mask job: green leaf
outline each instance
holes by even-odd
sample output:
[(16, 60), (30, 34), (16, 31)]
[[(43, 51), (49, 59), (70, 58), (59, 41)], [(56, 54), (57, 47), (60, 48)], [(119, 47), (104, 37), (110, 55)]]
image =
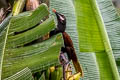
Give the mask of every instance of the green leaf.
[(46, 80), (45, 77), (45, 73), (43, 72), (39, 80)]
[[(61, 51), (61, 47), (63, 44), (62, 35), (60, 34), (57, 35), (52, 37), (49, 39), (41, 42), (33, 43), (31, 43), (38, 39), (47, 34), (55, 27), (55, 23), (53, 17), (51, 17), (44, 21), (43, 23), (39, 24), (42, 19), (47, 16), (48, 16), (48, 9), (46, 5), (45, 4), (41, 4), (35, 11), (25, 12), (11, 18), (11, 19), (7, 28), (0, 33), (1, 37), (0, 38), (0, 65), (1, 63), (0, 70), (0, 77), (2, 74), (2, 79), (7, 78), (20, 71), (26, 67), (28, 67), (32, 72), (33, 73), (44, 70), (50, 67), (51, 66), (59, 65), (59, 60), (58, 58), (59, 54), (60, 49)], [(25, 45), (28, 44), (30, 45)]]
[(30, 69), (28, 67), (26, 68), (25, 68), (22, 70), (11, 76), (3, 80), (34, 80)]
[(98, 25), (96, 21), (96, 18), (93, 8), (94, 5), (92, 5), (92, 1), (87, 0), (85, 1), (80, 1), (76, 0), (75, 2), (76, 4), (75, 3), (76, 8), (74, 9), (76, 9), (77, 19), (77, 23), (79, 38), (79, 40), (80, 44), (79, 42), (80, 51), (83, 52), (93, 52), (104, 51), (104, 47), (101, 36), (100, 31)]
[(108, 35), (110, 40), (111, 45), (115, 58), (117, 62), (117, 65), (120, 66), (119, 64), (120, 62), (120, 42), (119, 44), (120, 40), (120, 31), (119, 33), (120, 29), (119, 26), (120, 28), (120, 21), (119, 23), (120, 19), (119, 14), (117, 12), (114, 6), (113, 5), (111, 0), (100, 1), (98, 0), (97, 1), (99, 5), (100, 11), (102, 15), (105, 26), (107, 30)]
[(54, 71), (50, 73), (50, 79), (48, 80), (60, 80), (64, 77), (62, 76), (63, 74), (62, 70), (63, 72), (63, 70), (61, 66), (60, 66), (56, 68), (55, 69)]
[(23, 9), (25, 5), (26, 0), (15, 0), (14, 3), (12, 11), (13, 16), (17, 15), (21, 12), (22, 12)]
[(12, 36), (13, 34), (13, 32), (18, 32), (34, 27), (32, 26), (36, 26), (39, 22), (40, 24), (40, 22), (43, 18), (49, 14), (47, 6), (45, 4), (41, 4), (35, 11), (29, 11), (25, 12), (13, 17), (11, 21), (10, 26), (13, 26), (11, 27), (10, 28), (9, 33), (10, 31)]
[[(98, 64), (100, 75), (100, 79), (103, 80), (118, 80), (120, 79), (119, 76), (117, 69), (117, 68), (114, 58), (112, 50), (107, 33), (105, 28), (104, 23), (102, 20), (103, 20), (100, 13), (98, 5), (95, 0), (86, 0), (82, 1), (78, 0), (75, 0), (76, 11), (77, 15), (77, 21), (79, 36), (79, 41), (80, 51), (85, 52), (95, 52), (96, 56), (96, 60)], [(106, 4), (105, 4), (105, 5), (109, 6)], [(104, 4), (104, 1), (103, 2)]]
[[(41, 37), (46, 34), (48, 33), (46, 32), (50, 32), (54, 27), (55, 25), (54, 20), (52, 17), (48, 19), (39, 25), (32, 29), (20, 34), (16, 35), (12, 35), (10, 34), (15, 32), (13, 30), (11, 33), (11, 31), (7, 34), (9, 35), (8, 38), (7, 44), (9, 44), (5, 46), (7, 47), (12, 48), (19, 46), (23, 46), (23, 45), (35, 40), (39, 38), (40, 37)], [(12, 27), (12, 23), (11, 21), (9, 27)]]
[(41, 71), (46, 69), (51, 66), (58, 65), (59, 63), (59, 62), (58, 58), (60, 49), (61, 49), (62, 43), (61, 44), (62, 35), (58, 34), (59, 35), (55, 36), (50, 39), (38, 44), (33, 45), (26, 47), (24, 47), (16, 49), (10, 49), (10, 52), (9, 49), (6, 53), (5, 58), (3, 64), (3, 77), (8, 77), (8, 76), (13, 74), (17, 72), (25, 67), (29, 67), (32, 71), (33, 72)]

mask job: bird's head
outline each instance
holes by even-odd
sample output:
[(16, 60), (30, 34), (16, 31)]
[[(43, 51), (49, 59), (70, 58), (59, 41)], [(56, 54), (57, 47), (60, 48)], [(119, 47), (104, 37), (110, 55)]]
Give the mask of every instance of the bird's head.
[(58, 25), (57, 24), (58, 29), (62, 32), (64, 32), (66, 28), (66, 19), (64, 15), (57, 12), (56, 11), (55, 9), (51, 10), (56, 14)]
[(66, 19), (64, 15), (57, 12), (55, 11), (57, 10), (53, 9), (53, 12), (56, 14), (57, 18), (58, 21), (62, 23), (60, 24), (66, 24)]

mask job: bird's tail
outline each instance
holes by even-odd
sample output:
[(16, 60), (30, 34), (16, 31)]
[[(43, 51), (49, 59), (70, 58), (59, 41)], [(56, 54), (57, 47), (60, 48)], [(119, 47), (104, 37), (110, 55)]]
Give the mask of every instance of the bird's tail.
[(81, 66), (78, 61), (74, 61), (72, 60), (74, 66), (77, 73), (80, 72), (81, 73), (81, 77), (85, 76), (84, 75), (83, 70)]

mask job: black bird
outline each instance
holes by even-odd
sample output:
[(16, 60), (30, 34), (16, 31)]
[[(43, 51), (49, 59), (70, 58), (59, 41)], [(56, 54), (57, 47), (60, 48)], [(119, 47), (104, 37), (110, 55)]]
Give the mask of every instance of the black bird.
[(65, 16), (55, 11), (57, 10), (53, 9), (53, 11), (56, 15), (58, 24), (57, 23), (57, 28), (54, 30), (50, 32), (50, 37), (59, 33), (62, 33), (64, 41), (64, 46), (66, 47), (62, 47), (61, 50), (62, 52), (66, 52), (70, 61), (71, 59), (75, 68), (76, 72), (80, 72), (82, 77), (83, 77), (83, 71), (81, 67), (77, 58), (76, 53), (74, 48), (73, 43), (69, 35), (65, 32), (66, 26), (66, 20)]
[(55, 11), (57, 10), (53, 9), (53, 11), (56, 15), (57, 19), (57, 28), (54, 28), (56, 29), (50, 32), (50, 37), (59, 33), (61, 33), (65, 32), (66, 26), (66, 20), (65, 16)]

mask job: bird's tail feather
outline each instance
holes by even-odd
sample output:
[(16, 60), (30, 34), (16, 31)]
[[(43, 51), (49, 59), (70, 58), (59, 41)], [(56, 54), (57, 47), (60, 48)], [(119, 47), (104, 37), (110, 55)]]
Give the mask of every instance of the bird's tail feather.
[(84, 75), (83, 70), (81, 66), (78, 61), (72, 61), (75, 68), (76, 72), (80, 72), (81, 73), (81, 77), (85, 76)]

